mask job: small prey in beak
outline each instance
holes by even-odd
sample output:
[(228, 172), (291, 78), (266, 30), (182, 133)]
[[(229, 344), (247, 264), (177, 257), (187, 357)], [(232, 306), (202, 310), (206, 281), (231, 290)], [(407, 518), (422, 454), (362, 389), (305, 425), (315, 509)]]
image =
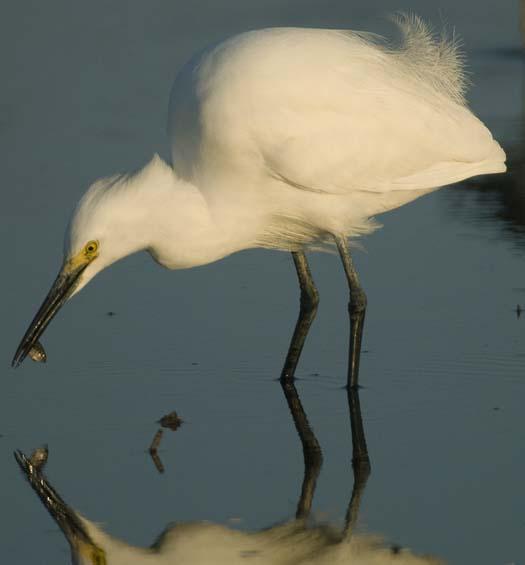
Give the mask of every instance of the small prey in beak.
[(47, 362), (47, 355), (44, 348), (40, 342), (36, 341), (28, 353), (32, 360), (36, 362)]
[[(35, 360), (44, 361), (47, 357), (38, 340), (50, 322), (62, 306), (74, 292), (80, 282), (83, 272), (98, 255), (98, 241), (89, 241), (81, 251), (66, 261), (60, 271), (44, 301), (22, 339), (17, 349), (11, 365), (16, 368), (21, 364), (28, 354)], [(43, 353), (43, 359), (38, 350), (39, 346)], [(33, 356), (36, 350), (37, 359)]]

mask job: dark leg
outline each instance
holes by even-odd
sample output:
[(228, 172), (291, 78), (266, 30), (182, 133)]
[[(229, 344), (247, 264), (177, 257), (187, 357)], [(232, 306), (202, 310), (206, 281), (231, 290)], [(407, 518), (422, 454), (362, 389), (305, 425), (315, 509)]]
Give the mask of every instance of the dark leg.
[(297, 364), (309, 329), (315, 317), (319, 300), (319, 295), (312, 278), (306, 257), (303, 251), (292, 252), (292, 253), (301, 291), (299, 316), (297, 321), (280, 379), (282, 382), (286, 381), (290, 382), (293, 380)]
[(350, 318), (350, 335), (349, 358), (347, 384), (348, 388), (357, 388), (358, 384), (359, 366), (362, 339), (367, 300), (366, 295), (360, 284), (359, 279), (350, 254), (347, 243), (346, 238), (334, 236), (337, 246), (344, 268), (350, 292), (350, 299), (348, 307)]

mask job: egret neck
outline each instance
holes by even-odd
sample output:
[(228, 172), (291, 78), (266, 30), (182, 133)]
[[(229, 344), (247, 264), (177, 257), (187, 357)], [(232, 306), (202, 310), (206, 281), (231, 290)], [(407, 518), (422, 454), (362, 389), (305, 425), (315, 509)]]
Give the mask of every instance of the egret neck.
[(96, 181), (82, 197), (73, 214), (65, 238), (63, 263), (60, 272), (17, 348), (12, 364), (17, 367), (34, 347), (39, 347), (38, 339), (63, 305), (78, 292), (98, 273), (119, 259), (141, 250), (147, 250), (158, 263), (170, 269), (188, 268), (212, 262), (241, 249), (252, 246), (253, 241), (243, 229), (235, 230), (238, 225), (248, 225), (252, 229), (250, 222), (239, 222), (235, 215), (236, 206), (231, 207), (229, 215), (212, 214), (212, 209), (202, 193), (196, 186), (179, 178), (171, 167), (156, 155), (147, 165), (135, 174), (114, 176)]
[[(214, 214), (209, 202), (197, 186), (178, 177), (172, 166), (155, 155), (149, 163), (135, 174), (123, 175), (99, 181), (92, 186), (80, 202), (72, 221), (69, 244), (73, 250), (87, 237), (101, 237), (101, 247), (106, 249), (106, 257), (97, 266), (96, 272), (88, 272), (76, 289), (76, 293), (99, 271), (121, 258), (137, 251), (146, 249), (158, 263), (170, 269), (188, 268), (212, 262), (241, 249), (250, 246), (251, 242), (244, 240), (241, 245), (233, 235), (236, 227), (232, 218)], [(91, 222), (93, 227), (92, 233), (85, 226)]]

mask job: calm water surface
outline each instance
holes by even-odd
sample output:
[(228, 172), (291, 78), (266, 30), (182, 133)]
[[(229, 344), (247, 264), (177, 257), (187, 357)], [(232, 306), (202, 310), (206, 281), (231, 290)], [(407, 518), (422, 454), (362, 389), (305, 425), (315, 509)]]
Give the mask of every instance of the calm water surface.
[[(432, 3), (342, 2), (238, 3), (231, 0), (213, 8), (203, 1), (188, 5), (176, 2), (91, 4), (11, 2), (1, 23), (0, 153), (4, 156), (0, 225), (3, 245), (0, 410), (1, 534), (0, 563), (69, 563), (68, 545), (21, 476), (11, 452), (49, 444), (48, 477), (72, 506), (130, 544), (149, 545), (170, 521), (209, 520), (245, 530), (263, 528), (294, 516), (304, 471), (301, 447), (278, 378), (297, 313), (298, 291), (290, 256), (257, 250), (241, 253), (209, 266), (175, 273), (161, 270), (144, 254), (131, 257), (104, 273), (66, 307), (43, 337), (49, 359), (46, 366), (26, 362), (15, 372), (9, 367), (14, 348), (59, 268), (63, 230), (71, 208), (90, 181), (97, 177), (137, 166), (155, 151), (167, 153), (163, 132), (168, 91), (176, 68), (198, 47), (237, 30), (279, 24), (324, 25), (389, 31), (380, 15), (398, 8), (413, 9), (437, 23), (450, 20), (465, 39), (472, 76), (471, 104), (509, 152), (509, 174), (476, 179), (443, 190), (381, 218), (384, 229), (367, 238), (356, 259), (369, 299), (361, 374), (361, 404), (372, 469), (359, 513), (358, 530), (380, 534), (388, 541), (459, 564), (525, 564), (524, 446), (523, 405), (525, 394), (525, 316), (517, 317), (517, 304), (525, 310), (525, 124), (522, 113), (524, 65), (519, 49), (516, 3), (487, 2), (483, 12), (473, 11), (478, 2), (443, 2), (441, 12)], [(321, 294), (320, 307), (299, 367), (297, 389), (325, 457), (312, 510), (314, 518), (342, 524), (352, 490), (351, 441), (345, 383), (348, 331), (345, 282), (336, 256), (312, 255), (312, 269)], [(186, 422), (176, 433), (165, 431), (159, 454), (166, 472), (159, 474), (147, 452), (161, 416), (175, 409)]]

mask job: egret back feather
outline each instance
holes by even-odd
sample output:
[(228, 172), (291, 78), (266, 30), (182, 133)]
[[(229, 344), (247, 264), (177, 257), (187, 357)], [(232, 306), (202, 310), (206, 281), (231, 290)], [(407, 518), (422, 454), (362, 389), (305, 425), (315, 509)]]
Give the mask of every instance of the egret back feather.
[(170, 268), (185, 268), (210, 262), (242, 249), (260, 247), (294, 251), (304, 246), (321, 247), (335, 235), (357, 238), (378, 228), (374, 216), (398, 207), (444, 185), (472, 176), (505, 170), (505, 154), (484, 125), (467, 109), (464, 98), (466, 80), (457, 40), (435, 35), (417, 16), (397, 16), (403, 39), (397, 47), (377, 36), (360, 32), (317, 29), (277, 28), (246, 32), (203, 51), (179, 73), (170, 96), (169, 129), (172, 146), (172, 168), (157, 157), (138, 174), (106, 181), (90, 190), (79, 206), (71, 230), (76, 247), (100, 232), (108, 239), (113, 230), (126, 245), (97, 263), (104, 266), (130, 252), (146, 247), (157, 261)]
[(399, 27), (403, 36), (403, 41), (400, 49), (391, 51), (406, 67), (409, 74), (416, 77), (430, 85), (432, 89), (462, 105), (466, 105), (465, 96), (467, 88), (467, 83), (465, 71), (465, 58), (460, 48), (461, 42), (454, 33), (449, 38), (444, 30), (440, 36), (436, 36), (428, 25), (417, 15), (400, 13), (392, 19)]

